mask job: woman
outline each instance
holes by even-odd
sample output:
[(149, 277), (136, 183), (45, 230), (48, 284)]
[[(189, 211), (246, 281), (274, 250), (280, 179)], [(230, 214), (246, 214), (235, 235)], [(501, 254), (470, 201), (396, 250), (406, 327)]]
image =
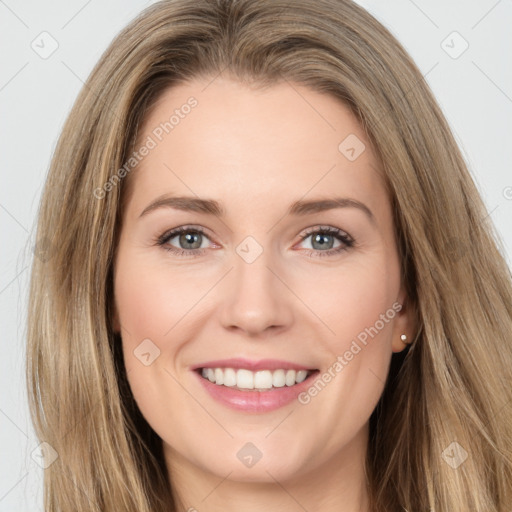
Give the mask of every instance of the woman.
[(72, 110), (56, 150), (41, 203), (38, 237), (51, 239), (52, 257), (33, 263), (28, 338), (28, 386), (36, 432), (58, 455), (45, 470), (45, 510), (242, 510), (447, 511), (506, 511), (512, 505), (511, 279), (479, 196), (443, 116), (417, 67), (389, 32), (360, 7), (347, 0), (287, 1), (172, 0), (151, 5), (116, 38), (95, 68)]

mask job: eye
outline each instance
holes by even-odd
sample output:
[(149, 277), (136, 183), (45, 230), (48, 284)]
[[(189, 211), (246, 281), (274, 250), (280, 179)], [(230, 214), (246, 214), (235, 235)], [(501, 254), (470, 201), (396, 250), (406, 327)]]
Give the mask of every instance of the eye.
[[(322, 226), (320, 227), (316, 227), (309, 230), (301, 236), (301, 240), (303, 241), (311, 237), (311, 246), (312, 250), (307, 250), (308, 254), (314, 257), (332, 256), (340, 253), (354, 246), (354, 239), (345, 232), (340, 229), (329, 226)], [(335, 248), (333, 248), (335, 241), (341, 242), (339, 246)]]
[[(155, 240), (155, 243), (171, 253), (184, 257), (193, 257), (203, 255), (208, 247), (208, 243), (204, 244), (209, 239), (201, 227), (181, 226), (164, 233)], [(315, 257), (333, 256), (354, 246), (354, 239), (345, 232), (340, 229), (329, 226), (321, 226), (310, 229), (301, 236), (301, 242), (311, 237), (311, 249), (305, 249), (310, 256)], [(339, 241), (339, 246), (335, 248), (333, 246), (336, 241)], [(175, 239), (175, 243), (170, 243)]]
[[(205, 250), (205, 246), (203, 246), (203, 242), (208, 239), (203, 229), (199, 227), (182, 226), (166, 232), (156, 239), (156, 244), (163, 247), (167, 251), (177, 254), (179, 256), (185, 256), (192, 257), (202, 255)], [(177, 247), (170, 242), (174, 239), (176, 239)]]

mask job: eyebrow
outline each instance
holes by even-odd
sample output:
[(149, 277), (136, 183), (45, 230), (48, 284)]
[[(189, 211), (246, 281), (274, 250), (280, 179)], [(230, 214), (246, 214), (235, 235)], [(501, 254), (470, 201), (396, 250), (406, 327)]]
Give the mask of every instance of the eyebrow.
[[(157, 199), (148, 205), (142, 212), (139, 217), (140, 218), (157, 209), (164, 208), (172, 208), (184, 211), (196, 212), (215, 216), (220, 218), (225, 217), (226, 213), (225, 209), (216, 200), (206, 199), (190, 196), (182, 196), (176, 197), (164, 196)], [(349, 207), (356, 208), (365, 213), (371, 222), (375, 224), (375, 218), (371, 210), (363, 203), (354, 199), (348, 198), (329, 198), (331, 199), (303, 200), (299, 200), (291, 204), (286, 215), (299, 216), (303, 216), (322, 212), (338, 208), (345, 208)]]

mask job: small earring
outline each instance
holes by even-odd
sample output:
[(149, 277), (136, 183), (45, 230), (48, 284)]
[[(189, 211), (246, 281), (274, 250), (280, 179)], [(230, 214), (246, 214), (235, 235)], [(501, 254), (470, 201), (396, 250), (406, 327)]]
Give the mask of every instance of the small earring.
[(406, 343), (407, 340), (407, 336), (404, 334), (402, 334), (401, 337), (400, 336), (402, 342)]

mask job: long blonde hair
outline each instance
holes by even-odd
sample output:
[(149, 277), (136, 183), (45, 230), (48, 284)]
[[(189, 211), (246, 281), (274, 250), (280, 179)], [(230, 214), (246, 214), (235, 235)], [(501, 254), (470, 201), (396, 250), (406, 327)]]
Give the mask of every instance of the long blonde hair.
[[(49, 240), (50, 250), (45, 258), (34, 258), (31, 280), (28, 329), (27, 380), (32, 417), (38, 437), (53, 447), (59, 457), (44, 471), (45, 511), (162, 511), (174, 508), (160, 440), (139, 413), (128, 386), (118, 336), (112, 331), (113, 261), (120, 227), (123, 192), (131, 176), (118, 181), (100, 200), (94, 192), (115, 176), (132, 151), (145, 114), (165, 88), (196, 77), (214, 77), (225, 70), (242, 82), (268, 86), (284, 80), (332, 95), (349, 105), (360, 121), (380, 157), (394, 213), (395, 230), (409, 305), (417, 317), (417, 332), (411, 349), (394, 357), (385, 391), (371, 419), (367, 472), (373, 511), (506, 512), (512, 504), (512, 284), (509, 270), (499, 250), (499, 240), (486, 219), (486, 211), (447, 124), (418, 68), (390, 32), (351, 0), (168, 0), (151, 5), (117, 36), (99, 61), (78, 97), (58, 141), (40, 206), (37, 237)], [(455, 453), (462, 464), (451, 464)]]

